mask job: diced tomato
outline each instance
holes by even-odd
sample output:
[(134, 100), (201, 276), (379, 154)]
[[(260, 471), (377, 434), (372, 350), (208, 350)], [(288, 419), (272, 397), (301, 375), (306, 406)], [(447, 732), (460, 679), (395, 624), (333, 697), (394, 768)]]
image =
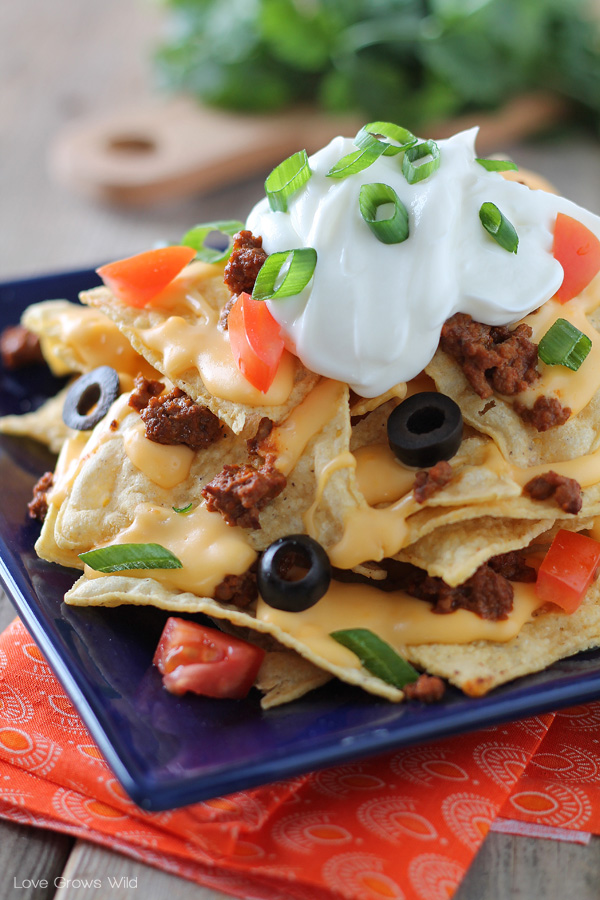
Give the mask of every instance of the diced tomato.
[(564, 279), (555, 297), (563, 304), (579, 294), (591, 281), (600, 269), (600, 240), (582, 223), (562, 213), (557, 214), (554, 233), (553, 254), (564, 270)]
[(247, 380), (255, 387), (264, 393), (268, 390), (274, 379), (280, 362), (284, 347), (279, 325), (271, 314), (265, 302), (254, 300), (249, 293), (241, 293), (229, 312), (228, 327), (231, 348), (237, 366)]
[(600, 542), (582, 534), (561, 529), (557, 533), (539, 569), (535, 589), (538, 596), (545, 602), (551, 602), (562, 608), (568, 613), (573, 613), (580, 605), (587, 590), (596, 577), (600, 563)]
[(212, 628), (190, 621), (171, 616), (167, 621), (157, 647), (153, 661), (163, 676), (163, 683), (169, 692), (179, 695), (189, 691), (206, 696), (220, 698), (244, 698), (254, 682), (264, 656), (264, 650)]
[(142, 308), (163, 290), (196, 255), (196, 251), (191, 247), (176, 245), (151, 250), (120, 260), (102, 266), (96, 270), (104, 282), (112, 291), (117, 298), (131, 306)]

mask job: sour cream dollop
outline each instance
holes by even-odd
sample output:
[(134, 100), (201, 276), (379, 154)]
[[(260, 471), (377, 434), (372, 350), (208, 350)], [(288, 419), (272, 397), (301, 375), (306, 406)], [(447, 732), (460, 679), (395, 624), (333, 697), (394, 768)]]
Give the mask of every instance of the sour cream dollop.
[[(558, 210), (577, 218), (600, 236), (600, 219), (563, 198), (510, 181), (483, 168), (475, 159), (476, 128), (438, 142), (441, 166), (426, 179), (411, 186), (401, 171), (401, 156), (381, 156), (367, 169), (341, 180), (327, 177), (327, 173), (340, 158), (357, 149), (352, 140), (340, 136), (309, 158), (312, 177), (290, 200), (288, 212), (272, 212), (266, 198), (256, 205), (247, 221), (247, 227), (262, 238), (267, 253), (311, 246), (318, 252), (313, 280), (295, 297), (267, 301), (271, 312), (282, 327), (287, 343), (310, 370), (347, 383), (361, 396), (374, 397), (417, 375), (429, 362), (437, 349), (443, 322), (459, 310), (489, 325), (511, 324), (538, 307), (554, 294), (563, 280), (562, 268), (552, 255), (553, 227)], [(361, 216), (358, 201), (361, 185), (380, 181), (393, 187), (409, 212), (409, 237), (402, 243), (389, 245), (379, 242)], [(517, 254), (504, 250), (484, 229), (479, 218), (480, 206), (488, 200), (495, 204), (514, 226), (520, 239)]]

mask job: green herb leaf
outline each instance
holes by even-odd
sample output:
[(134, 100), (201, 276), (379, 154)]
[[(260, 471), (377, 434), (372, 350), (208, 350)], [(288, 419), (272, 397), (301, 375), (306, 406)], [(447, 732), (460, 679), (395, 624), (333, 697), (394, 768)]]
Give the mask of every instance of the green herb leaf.
[(496, 241), (503, 248), (510, 252), (517, 253), (519, 240), (516, 230), (512, 224), (502, 213), (496, 205), (490, 202), (484, 202), (480, 208), (479, 215), (482, 224), (485, 229)]
[(183, 515), (188, 514), (192, 510), (193, 504), (191, 501), (190, 503), (183, 507), (177, 507), (173, 506), (172, 508), (175, 513)]
[(377, 141), (365, 148), (353, 152), (341, 158), (327, 173), (327, 177), (341, 179), (356, 174), (372, 165), (385, 151), (385, 145)]
[(293, 296), (301, 292), (313, 276), (317, 261), (317, 252), (312, 248), (300, 248), (270, 254), (259, 271), (252, 294), (253, 299), (257, 300), (278, 299)]
[(506, 160), (487, 159), (481, 158), (476, 158), (476, 162), (488, 171), (494, 172), (511, 171), (518, 171), (518, 167), (514, 162)]
[[(378, 240), (386, 244), (393, 244), (402, 242), (408, 238), (409, 232), (408, 211), (392, 187), (383, 183), (370, 183), (362, 186), (359, 195), (359, 206), (362, 217)], [(379, 208), (393, 203), (394, 211), (389, 217), (377, 219)]]
[[(417, 143), (417, 138), (408, 130), (393, 123), (377, 121), (366, 124), (360, 129), (354, 140), (357, 147), (362, 148), (376, 147), (379, 143), (384, 145), (383, 155), (394, 156)], [(379, 141), (379, 136), (386, 137), (388, 141)]]
[[(440, 153), (438, 145), (433, 140), (428, 140), (419, 144), (409, 147), (405, 152), (402, 163), (402, 171), (408, 183), (413, 184), (424, 180), (434, 173), (440, 167)], [(413, 164), (420, 160), (427, 160), (416, 165)]]
[(590, 338), (565, 319), (560, 318), (555, 321), (551, 327), (541, 339), (538, 345), (538, 354), (540, 359), (548, 365), (562, 365), (572, 370), (577, 371), (591, 350), (592, 342)]
[(129, 544), (116, 544), (79, 554), (79, 558), (87, 565), (96, 571), (107, 573), (138, 569), (165, 569), (182, 568), (182, 562), (162, 545), (154, 543), (131, 543)]
[[(223, 220), (196, 225), (183, 236), (181, 244), (191, 247), (196, 250), (196, 258), (206, 263), (216, 263), (229, 259), (233, 243), (232, 238), (238, 232), (244, 229), (244, 224), (236, 220)], [(213, 247), (206, 243), (209, 235), (217, 236), (217, 243), (223, 247)]]
[(265, 189), (271, 210), (286, 212), (288, 208), (288, 199), (299, 190), (310, 178), (312, 174), (310, 167), (306, 150), (302, 150), (289, 157), (272, 170), (265, 182)]
[(358, 656), (364, 668), (387, 683), (401, 689), (407, 684), (416, 681), (419, 673), (388, 644), (370, 630), (358, 628), (332, 632), (330, 636), (339, 643), (346, 647)]

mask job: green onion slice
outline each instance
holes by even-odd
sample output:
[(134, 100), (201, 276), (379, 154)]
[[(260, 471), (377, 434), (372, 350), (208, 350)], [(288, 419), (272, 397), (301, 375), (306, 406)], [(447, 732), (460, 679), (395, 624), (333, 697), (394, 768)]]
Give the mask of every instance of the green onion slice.
[[(418, 144), (414, 145), (408, 148), (405, 152), (402, 163), (402, 171), (408, 183), (413, 184), (424, 180), (434, 173), (440, 167), (440, 153), (438, 145), (432, 140), (428, 140)], [(417, 165), (413, 165), (420, 160), (426, 159), (428, 156), (430, 159)]]
[(509, 171), (518, 171), (518, 167), (514, 162), (506, 160), (501, 160), (480, 158), (476, 158), (476, 162), (488, 171), (496, 172)]
[(538, 345), (538, 354), (540, 359), (548, 365), (562, 365), (572, 370), (577, 371), (591, 350), (592, 342), (590, 338), (571, 323), (563, 318), (559, 318), (553, 324), (540, 341)]
[[(359, 204), (360, 212), (364, 220), (378, 240), (386, 244), (393, 244), (402, 242), (408, 238), (409, 234), (408, 211), (392, 187), (381, 182), (362, 185), (359, 196)], [(378, 210), (381, 206), (393, 204), (394, 210), (390, 217), (377, 219)]]
[(384, 152), (388, 145), (379, 141), (375, 141), (367, 147), (353, 152), (341, 158), (327, 173), (327, 177), (341, 179), (356, 174), (372, 165)]
[(116, 544), (79, 554), (80, 559), (94, 570), (104, 573), (109, 573), (137, 569), (163, 569), (182, 568), (182, 562), (162, 545), (154, 543), (131, 543), (129, 544)]
[(252, 295), (253, 299), (258, 300), (278, 299), (293, 296), (301, 292), (311, 279), (315, 270), (317, 259), (317, 252), (312, 248), (300, 248), (270, 254), (258, 273)]
[(183, 515), (188, 514), (192, 509), (193, 505), (192, 501), (183, 507), (177, 507), (173, 506), (172, 508), (175, 513)]
[(332, 632), (330, 636), (339, 643), (346, 647), (358, 656), (364, 668), (387, 683), (401, 689), (407, 684), (416, 681), (419, 673), (389, 645), (370, 630), (358, 628)]
[(286, 212), (288, 208), (288, 199), (302, 187), (310, 178), (312, 174), (309, 164), (306, 150), (302, 150), (287, 158), (271, 171), (265, 182), (265, 190), (271, 210)]
[(518, 245), (519, 241), (517, 233), (513, 225), (502, 213), (496, 205), (491, 202), (484, 202), (480, 208), (479, 215), (482, 225), (497, 242), (502, 247), (510, 252), (517, 253)]
[[(354, 140), (357, 147), (362, 149), (384, 144), (383, 156), (394, 156), (417, 143), (417, 138), (407, 129), (390, 122), (373, 122), (361, 127)], [(389, 139), (386, 141), (379, 140), (379, 136)]]
[[(181, 244), (191, 247), (196, 250), (196, 258), (206, 263), (216, 263), (229, 259), (233, 243), (232, 237), (238, 232), (244, 229), (244, 224), (236, 220), (222, 220), (195, 225), (182, 237)], [(213, 247), (206, 243), (208, 237), (215, 233), (217, 246)]]

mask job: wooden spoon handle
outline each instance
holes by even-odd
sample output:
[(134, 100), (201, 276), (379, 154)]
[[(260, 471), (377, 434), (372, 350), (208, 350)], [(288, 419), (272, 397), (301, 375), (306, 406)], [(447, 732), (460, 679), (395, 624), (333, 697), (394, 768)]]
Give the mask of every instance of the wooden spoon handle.
[[(200, 106), (188, 98), (177, 98), (163, 103), (119, 112), (73, 125), (60, 134), (50, 149), (49, 162), (52, 174), (63, 184), (98, 199), (121, 205), (142, 205), (213, 189), (261, 173), (267, 174), (270, 168), (297, 150), (304, 148), (311, 154), (337, 134), (354, 135), (363, 122), (355, 117), (337, 117), (307, 109), (296, 109), (271, 115), (248, 115), (225, 112)], [(525, 95), (508, 104), (499, 113), (432, 125), (424, 136), (442, 137), (479, 123), (478, 151), (482, 153), (493, 151), (546, 127), (565, 115), (565, 103), (551, 94)]]

